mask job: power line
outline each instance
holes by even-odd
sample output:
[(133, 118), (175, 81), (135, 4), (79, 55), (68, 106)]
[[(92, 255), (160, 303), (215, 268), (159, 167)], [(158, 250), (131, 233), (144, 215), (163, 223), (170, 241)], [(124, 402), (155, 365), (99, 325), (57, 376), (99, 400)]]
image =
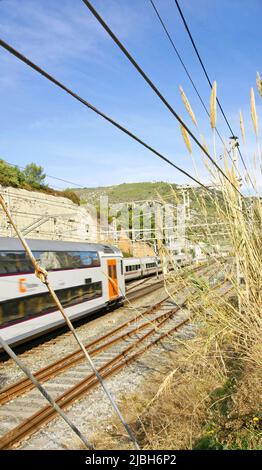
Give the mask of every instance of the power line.
[(116, 36), (105, 21), (102, 18), (88, 0), (82, 0), (83, 2), (99, 22), (128, 59), (137, 70), (140, 74), (153, 90), (175, 118), (181, 124), (191, 137), (194, 141), (205, 154), (215, 167), (239, 194), (242, 196), (237, 188), (230, 180), (224, 172), (210, 155), (203, 145), (200, 142), (190, 130), (165, 98), (139, 65)]
[[(156, 6), (155, 5), (153, 0), (149, 0), (162, 26), (166, 34), (166, 35), (174, 50), (192, 85), (205, 111), (209, 118), (210, 114), (197, 88), (188, 70), (183, 61), (181, 56), (176, 47), (173, 40), (172, 39), (160, 14)], [(215, 128), (216, 132), (220, 139), (220, 140), (224, 146), (224, 142), (222, 137), (217, 128)], [(227, 151), (228, 155), (236, 169), (238, 171), (235, 163), (231, 156), (229, 151)]]
[[(154, 0), (149, 0), (166, 34), (175, 52), (191, 83), (200, 101), (208, 116), (210, 116), (210, 114), (199, 92), (198, 91), (196, 86), (185, 64), (182, 59), (182, 58), (175, 45), (174, 42), (171, 37), (160, 14), (153, 1)], [(220, 135), (221, 139), (223, 138)]]
[(5, 49), (17, 58), (46, 78), (51, 82), (60, 88), (87, 107), (102, 117), (123, 132), (149, 150), (153, 153), (189, 178), (209, 192), (212, 191), (206, 186), (180, 167), (176, 165), (170, 160), (162, 154), (146, 143), (126, 128), (104, 113), (90, 103), (68, 88), (33, 62), (11, 46), (1, 39), (0, 40), (0, 46)]
[[(179, 4), (177, 0), (174, 0), (175, 2), (183, 22), (189, 36), (194, 49), (196, 53), (202, 68), (209, 84), (212, 89), (212, 84), (202, 60), (197, 48), (194, 40), (188, 26)], [(232, 135), (233, 137), (234, 135), (233, 131), (228, 121), (221, 105), (218, 98), (217, 97), (217, 102), (220, 109), (226, 122), (229, 129)]]
[[(178, 0), (174, 0), (176, 4), (178, 10), (185, 27), (190, 39), (197, 56), (211, 89), (212, 89), (212, 84), (206, 69), (204, 65), (191, 33), (184, 16), (180, 6)], [(232, 137), (235, 137), (234, 133), (227, 118), (220, 102), (218, 98), (216, 98), (216, 100), (223, 116), (229, 129), (231, 133)], [(249, 177), (251, 183), (254, 189), (253, 183), (250, 176), (246, 165), (241, 152), (240, 149), (238, 149), (241, 159), (245, 169), (246, 170)]]

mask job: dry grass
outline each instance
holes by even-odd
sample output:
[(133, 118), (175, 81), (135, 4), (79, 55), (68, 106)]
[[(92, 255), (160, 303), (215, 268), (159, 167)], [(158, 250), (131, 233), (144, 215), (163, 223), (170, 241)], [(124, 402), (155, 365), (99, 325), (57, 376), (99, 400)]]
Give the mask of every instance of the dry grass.
[(260, 76), (258, 72), (257, 73), (256, 81), (257, 85), (258, 91), (262, 99), (262, 81)]
[(216, 82), (214, 82), (212, 88), (212, 90), (210, 100), (210, 121), (212, 129), (215, 129), (216, 125), (217, 114), (216, 107), (217, 103), (216, 99), (216, 91), (217, 89)]
[(195, 115), (187, 97), (182, 87), (180, 85), (180, 91), (182, 99), (183, 102), (192, 120), (196, 127), (198, 127)]
[(192, 154), (192, 148), (190, 139), (187, 131), (183, 125), (181, 125), (180, 128), (183, 139), (186, 146), (190, 154)]
[[(229, 152), (223, 147), (224, 158), (221, 164), (229, 181), (219, 175), (209, 162), (207, 166), (211, 179), (220, 187), (220, 195), (215, 192), (208, 195), (196, 189), (195, 197), (199, 210), (198, 218), (205, 223), (196, 231), (189, 229), (186, 236), (191, 243), (204, 242), (204, 248), (218, 271), (231, 282), (234, 289), (234, 299), (228, 300), (211, 295), (208, 279), (198, 277), (189, 270), (184, 275), (174, 263), (174, 270), (166, 275), (166, 290), (170, 296), (175, 287), (183, 285), (190, 291), (196, 290), (202, 306), (196, 310), (195, 293), (192, 297), (190, 305), (199, 333), (194, 340), (179, 342), (175, 337), (170, 340), (175, 351), (169, 366), (169, 372), (147, 381), (138, 394), (124, 397), (120, 404), (143, 449), (262, 449), (262, 399), (261, 394), (262, 372), (262, 268), (262, 202), (259, 192), (259, 182), (261, 178), (261, 154), (258, 138), (258, 119), (253, 88), (250, 101), (256, 151), (252, 172), (247, 175), (242, 174), (239, 165), (238, 148), (234, 141)], [(101, 430), (94, 438), (98, 448), (130, 448), (130, 443), (118, 424), (114, 420), (105, 432)], [(211, 124), (214, 146), (213, 152), (216, 159), (214, 132), (216, 124), (216, 84), (214, 83), (211, 95)], [(248, 189), (253, 191), (252, 197), (241, 197), (233, 187), (242, 190), (241, 184), (249, 185)], [(215, 248), (217, 244), (227, 246), (228, 254), (226, 258), (217, 257)], [(192, 150), (188, 136), (182, 127), (182, 136), (191, 154)], [(192, 119), (193, 111), (184, 95), (184, 104)], [(168, 255), (164, 246), (159, 242), (160, 256)], [(244, 133), (243, 118), (240, 114), (240, 125), (243, 137), (247, 138)], [(210, 225), (210, 203), (215, 226)], [(174, 202), (178, 201), (180, 197), (174, 190)], [(257, 76), (257, 82), (259, 94), (261, 82)]]
[(251, 100), (251, 115), (254, 128), (255, 133), (258, 138), (258, 121), (256, 109), (255, 98), (254, 91), (252, 87), (251, 90), (250, 94)]
[[(197, 320), (202, 326), (197, 341), (184, 346), (187, 353), (179, 368), (175, 368), (170, 377), (170, 382), (166, 379), (147, 419), (150, 438), (145, 444), (152, 447), (185, 448), (261, 448), (262, 402), (260, 390), (261, 385), (262, 357), (261, 339), (262, 335), (262, 222), (262, 203), (259, 193), (257, 181), (261, 176), (261, 166), (257, 164), (261, 158), (258, 140), (258, 117), (255, 102), (255, 95), (252, 87), (250, 98), (251, 114), (257, 146), (257, 151), (254, 159), (256, 167), (252, 173), (257, 175), (257, 180), (249, 174), (246, 179), (247, 183), (253, 182), (253, 196), (248, 198), (242, 198), (232, 185), (239, 190), (244, 179), (239, 167), (238, 148), (233, 142), (229, 155), (224, 147), (223, 170), (231, 182), (218, 175), (213, 168), (208, 167), (212, 179), (216, 174), (216, 183), (220, 185), (222, 198), (211, 195), (214, 219), (216, 223), (215, 231), (208, 223), (207, 199), (196, 190), (196, 198), (199, 204), (202, 220), (207, 222), (198, 232), (188, 231), (187, 237), (193, 244), (203, 239), (207, 250), (218, 243), (227, 245), (230, 258), (229, 267), (225, 274), (234, 288), (236, 296), (235, 301), (218, 302), (208, 294), (209, 290), (200, 285), (202, 309), (197, 314)], [(214, 81), (210, 102), (210, 113), (211, 127), (213, 131), (216, 125), (216, 84)], [(167, 285), (172, 285), (176, 280), (177, 270), (167, 276)], [(188, 287), (196, 284), (196, 280), (189, 274), (184, 281)], [(213, 258), (218, 269), (225, 272), (225, 267), (220, 258)], [(245, 140), (243, 117), (240, 112), (240, 126), (243, 138)], [(261, 82), (257, 75), (257, 83), (259, 94)], [(216, 158), (216, 151), (214, 142), (214, 158)], [(225, 235), (218, 227), (220, 223)], [(165, 389), (166, 382), (170, 385)]]
[[(121, 410), (125, 411), (126, 417), (136, 435), (141, 447), (146, 450), (151, 449), (223, 449), (245, 448), (250, 449), (262, 448), (261, 423), (262, 415), (259, 409), (260, 405), (261, 372), (249, 364), (243, 363), (237, 348), (232, 348), (232, 340), (227, 333), (214, 328), (211, 321), (211, 325), (205, 325), (199, 332), (197, 338), (186, 343), (177, 342), (175, 351), (169, 358), (169, 371), (148, 376), (144, 385), (138, 392), (123, 396), (119, 403)], [(101, 428), (91, 437), (97, 449), (131, 449), (132, 447), (119, 422), (114, 419), (105, 428)], [(215, 337), (221, 340), (210, 341), (210, 330)], [(175, 343), (175, 339), (171, 340), (173, 348)]]
[[(218, 243), (227, 246), (230, 261), (225, 264), (224, 260), (211, 254), (215, 266), (231, 282), (235, 292), (235, 300), (219, 302), (217, 298), (210, 296), (210, 289), (207, 283), (188, 272), (186, 276), (181, 277), (179, 269), (174, 265), (174, 271), (166, 275), (166, 289), (169, 293), (174, 285), (183, 283), (188, 289), (197, 286), (202, 306), (201, 311), (195, 312), (195, 321), (201, 326), (197, 339), (181, 345), (174, 358), (174, 366), (170, 373), (163, 381), (142, 412), (137, 411), (137, 418), (131, 421), (143, 447), (157, 449), (167, 448), (172, 449), (210, 448), (221, 449), (243, 448), (248, 449), (262, 448), (261, 436), (262, 416), (261, 382), (262, 374), (262, 348), (261, 344), (262, 330), (262, 204), (259, 194), (258, 185), (261, 155), (258, 140), (258, 117), (255, 102), (254, 90), (251, 88), (251, 114), (257, 147), (257, 151), (254, 159), (256, 166), (250, 175), (241, 174), (239, 165), (238, 148), (233, 141), (229, 154), (224, 146), (223, 170), (229, 181), (219, 175), (209, 164), (208, 168), (211, 177), (221, 187), (220, 195), (210, 195), (216, 227), (209, 226), (208, 198), (196, 190), (195, 195), (203, 222), (208, 223), (196, 232), (188, 230), (187, 237), (192, 243), (198, 243), (199, 239), (204, 241), (207, 252)], [(216, 125), (216, 83), (214, 83), (211, 94), (210, 105), (210, 116), (212, 132)], [(252, 197), (242, 198), (233, 186), (241, 191), (241, 183), (248, 183), (253, 192)], [(246, 139), (242, 114), (240, 114), (240, 126), (244, 141)], [(193, 112), (188, 101), (184, 96), (184, 104), (191, 117)], [(213, 155), (216, 160), (215, 140), (214, 144)], [(178, 201), (179, 195), (174, 193), (174, 200)], [(167, 254), (161, 245), (161, 255)], [(192, 298), (191, 307), (193, 310), (195, 299)], [(257, 80), (259, 94), (261, 81)], [(253, 190), (249, 182), (253, 182)]]
[(239, 114), (240, 120), (240, 128), (243, 140), (244, 144), (245, 142), (245, 133), (244, 122), (241, 110)]

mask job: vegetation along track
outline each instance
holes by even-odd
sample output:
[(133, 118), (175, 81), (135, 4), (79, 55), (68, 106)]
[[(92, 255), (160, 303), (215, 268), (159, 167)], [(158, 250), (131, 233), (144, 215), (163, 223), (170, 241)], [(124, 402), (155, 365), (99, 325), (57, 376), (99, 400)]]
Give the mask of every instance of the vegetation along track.
[[(86, 346), (92, 356), (97, 356), (96, 366), (102, 377), (106, 378), (116, 373), (129, 364), (135, 361), (139, 356), (190, 321), (191, 316), (182, 309), (187, 304), (188, 291), (176, 307), (169, 296), (135, 318), (122, 324)], [(33, 434), (44, 424), (56, 417), (56, 413), (50, 405), (46, 405), (44, 400), (37, 390), (30, 390), (34, 387), (30, 381), (24, 379), (2, 391), (1, 397), (0, 417), (4, 423), (1, 430), (0, 448), (7, 449), (18, 443), (24, 438)], [(98, 383), (96, 376), (92, 373), (89, 366), (84, 361), (82, 352), (78, 350), (34, 374), (42, 382), (47, 382), (46, 387), (60, 406), (65, 409), (95, 387)], [(225, 284), (227, 292), (231, 287), (227, 283), (221, 283), (213, 289), (225, 289)], [(190, 296), (195, 291), (191, 289)], [(20, 421), (19, 425), (13, 425)]]

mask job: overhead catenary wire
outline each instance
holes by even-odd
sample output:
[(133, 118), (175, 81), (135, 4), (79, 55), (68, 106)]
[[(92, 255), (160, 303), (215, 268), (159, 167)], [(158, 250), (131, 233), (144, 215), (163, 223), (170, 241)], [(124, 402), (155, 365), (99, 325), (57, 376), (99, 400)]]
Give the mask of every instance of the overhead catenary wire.
[[(169, 41), (171, 44), (181, 64), (185, 71), (185, 72), (189, 79), (201, 103), (207, 115), (210, 116), (210, 114), (198, 90), (180, 54), (177, 48), (174, 43), (173, 39), (168, 31), (166, 26), (153, 0), (149, 0), (167, 36)], [(223, 143), (223, 140), (221, 136), (217, 130), (218, 135), (219, 135)]]
[(128, 59), (152, 89), (175, 118), (180, 124), (188, 133), (194, 141), (216, 168), (221, 175), (225, 178), (239, 195), (242, 196), (238, 189), (219, 166), (206, 149), (197, 138), (191, 131), (169, 103), (164, 97), (156, 86), (139, 65), (133, 57), (128, 51), (119, 39), (113, 32), (108, 25), (99, 14), (92, 4), (87, 0), (82, 0), (83, 2), (105, 30)]
[(60, 312), (79, 346), (83, 352), (88, 364), (90, 365), (97, 379), (109, 400), (116, 414), (122, 423), (131, 441), (138, 451), (140, 448), (132, 430), (124, 418), (117, 405), (113, 397), (105, 384), (103, 379), (90, 356), (83, 343), (80, 339), (70, 319), (65, 311), (48, 278), (48, 273), (36, 260), (32, 252), (21, 231), (20, 231), (15, 223), (4, 198), (0, 194), (0, 204), (10, 223), (14, 229), (20, 241), (32, 264), (35, 270), (35, 275), (46, 287), (53, 299), (57, 308)]
[[(195, 42), (193, 38), (190, 30), (183, 13), (178, 1), (179, 0), (174, 0), (182, 20), (189, 37), (194, 49), (200, 63), (205, 75), (211, 89), (212, 89), (212, 83), (208, 74), (205, 66), (198, 50)], [(220, 110), (230, 131), (233, 138), (235, 137), (235, 135), (229, 122), (223, 109), (218, 97), (216, 97), (216, 100)], [(248, 169), (245, 162), (240, 149), (238, 147), (239, 154), (244, 167), (246, 171), (250, 181), (253, 187), (253, 189), (255, 189), (254, 184), (249, 174)]]
[[(158, 18), (161, 25), (164, 30), (167, 37), (180, 62), (194, 89), (208, 117), (210, 117), (210, 114), (197, 88), (194, 82), (192, 77), (189, 72), (187, 67), (182, 59), (181, 55), (178, 51), (177, 47), (176, 47), (172, 38), (168, 31), (163, 19), (160, 14), (153, 0), (149, 0)], [(224, 142), (222, 137), (220, 133), (217, 128), (216, 126), (215, 128), (216, 132), (222, 144), (224, 145)], [(236, 165), (234, 161), (231, 157), (229, 150), (228, 153), (230, 159), (231, 159), (237, 171)]]
[[(195, 43), (182, 11), (180, 6), (177, 0), (174, 0), (187, 32), (190, 38), (192, 44), (197, 56), (205, 75), (208, 82), (211, 88), (212, 88), (212, 83), (210, 79), (201, 57)], [(230, 131), (232, 136), (234, 136), (234, 133), (226, 116), (223, 109), (221, 104), (218, 98), (216, 98), (218, 105), (225, 120)]]
[(91, 104), (81, 97), (76, 93), (67, 87), (45, 71), (7, 43), (0, 38), (0, 46), (7, 50), (9, 52), (27, 65), (46, 78), (51, 82), (56, 85), (77, 100), (113, 125), (120, 130), (149, 150), (167, 163), (202, 187), (209, 192), (212, 192), (208, 187), (198, 180), (185, 170), (175, 164), (169, 159), (152, 147), (145, 142), (126, 128)]

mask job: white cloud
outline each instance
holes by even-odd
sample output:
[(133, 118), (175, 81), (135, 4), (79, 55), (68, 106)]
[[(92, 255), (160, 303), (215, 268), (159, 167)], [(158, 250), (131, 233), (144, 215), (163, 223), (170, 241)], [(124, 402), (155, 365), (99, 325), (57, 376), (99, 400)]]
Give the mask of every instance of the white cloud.
[[(107, 67), (113, 67), (112, 60), (114, 61), (115, 54), (110, 56), (110, 52), (111, 40), (97, 21), (90, 13), (81, 1), (69, 0), (61, 2), (42, 0), (37, 1), (27, 0), (11, 0), (0, 4), (0, 27), (2, 39), (9, 43), (41, 66), (47, 66), (61, 70), (70, 70), (73, 60), (77, 60), (79, 65), (82, 60), (85, 64), (89, 62), (103, 64)], [(135, 31), (139, 16), (135, 9), (125, 4), (120, 9), (117, 2), (113, 1), (109, 4), (102, 3), (101, 8), (104, 16), (122, 39), (126, 38)], [(13, 66), (14, 59), (1, 52), (0, 56), (1, 80), (1, 86), (10, 86), (9, 78), (11, 74), (13, 84), (24, 69), (19, 68), (16, 61)], [(101, 47), (102, 41), (105, 47)]]

